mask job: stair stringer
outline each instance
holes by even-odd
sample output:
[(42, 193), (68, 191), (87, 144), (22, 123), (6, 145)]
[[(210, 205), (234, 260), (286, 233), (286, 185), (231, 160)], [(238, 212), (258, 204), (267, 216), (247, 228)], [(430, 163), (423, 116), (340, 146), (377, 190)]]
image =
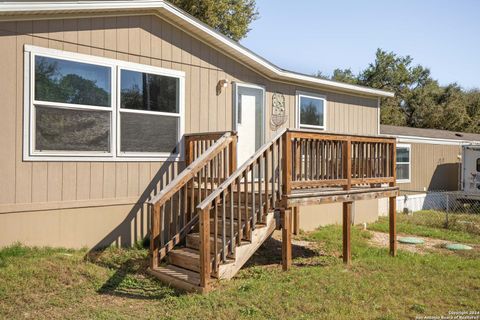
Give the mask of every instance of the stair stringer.
[(258, 249), (272, 234), (276, 230), (277, 226), (277, 220), (275, 216), (275, 212), (271, 211), (266, 215), (265, 220), (265, 226), (259, 226), (254, 230), (252, 232), (251, 241), (245, 244), (236, 247), (235, 252), (234, 258), (234, 262), (226, 264), (221, 264), (219, 267), (217, 277), (219, 279), (230, 279), (234, 277), (242, 267), (249, 259)]

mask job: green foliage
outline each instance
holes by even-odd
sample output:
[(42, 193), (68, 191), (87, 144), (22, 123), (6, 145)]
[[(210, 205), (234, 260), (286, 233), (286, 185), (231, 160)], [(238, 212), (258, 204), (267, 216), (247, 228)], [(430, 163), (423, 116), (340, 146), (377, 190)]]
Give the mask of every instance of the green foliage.
[(168, 0), (173, 4), (210, 26), (236, 41), (242, 39), (250, 31), (249, 26), (258, 16), (255, 0)]
[(395, 98), (382, 98), (381, 123), (400, 126), (408, 126), (422, 128), (431, 128), (456, 131), (480, 133), (480, 90), (464, 91), (456, 82), (443, 87), (435, 80), (431, 76), (430, 70), (423, 66), (414, 64), (412, 56), (400, 56), (392, 52), (388, 52), (378, 49), (374, 63), (369, 64), (367, 68), (356, 75), (349, 69), (336, 69), (330, 77), (320, 72), (316, 76), (346, 83), (362, 85), (395, 92)]

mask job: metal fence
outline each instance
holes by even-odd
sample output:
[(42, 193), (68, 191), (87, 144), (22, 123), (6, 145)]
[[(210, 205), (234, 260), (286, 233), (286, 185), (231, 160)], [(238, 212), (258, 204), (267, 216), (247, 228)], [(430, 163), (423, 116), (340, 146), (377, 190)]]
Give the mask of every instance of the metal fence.
[(466, 232), (474, 234), (480, 235), (480, 194), (468, 193), (460, 191), (421, 191), (401, 190), (401, 195), (397, 199), (397, 210), (401, 213), (399, 219), (409, 223)]

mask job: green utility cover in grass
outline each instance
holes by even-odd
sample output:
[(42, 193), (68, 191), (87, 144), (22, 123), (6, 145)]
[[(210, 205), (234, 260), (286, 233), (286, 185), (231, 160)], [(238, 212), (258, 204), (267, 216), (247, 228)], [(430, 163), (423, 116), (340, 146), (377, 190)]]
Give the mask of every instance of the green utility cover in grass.
[(450, 250), (472, 250), (472, 247), (466, 245), (460, 244), (447, 244), (445, 247)]
[(400, 238), (397, 240), (401, 243), (410, 244), (423, 244), (424, 242), (424, 240), (418, 238), (412, 237), (402, 237), (404, 238)]

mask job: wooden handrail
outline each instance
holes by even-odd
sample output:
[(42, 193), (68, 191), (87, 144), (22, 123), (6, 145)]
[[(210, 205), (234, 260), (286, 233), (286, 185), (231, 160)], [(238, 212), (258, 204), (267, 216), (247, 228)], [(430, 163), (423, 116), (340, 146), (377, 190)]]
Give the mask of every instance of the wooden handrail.
[(363, 136), (313, 132), (294, 129), (287, 132), (284, 143), (285, 148), (284, 181), (283, 185), (284, 193), (288, 194), (294, 189), (316, 188), (338, 186), (348, 190), (354, 185), (389, 183), (393, 186), (395, 182), (395, 176), (396, 138), (386, 137)]
[(203, 169), (204, 165), (214, 158), (217, 155), (232, 141), (231, 136), (232, 136), (232, 132), (226, 132), (211, 146), (198, 158), (193, 162), (178, 175), (164, 188), (156, 195), (146, 203), (156, 205), (162, 205), (170, 197), (183, 187), (187, 181), (195, 176), (199, 171)]
[[(225, 262), (227, 254), (233, 254), (235, 245), (240, 245), (243, 238), (251, 239), (251, 233), (255, 228), (257, 223), (265, 222), (266, 215), (275, 208), (277, 199), (281, 199), (281, 167), (282, 163), (281, 140), (286, 130), (282, 131), (262, 146), (246, 161), (196, 207), (199, 224), (200, 244), (199, 248), (200, 258), (200, 283), (202, 287), (208, 288), (211, 271), (218, 271), (219, 261)], [(214, 239), (221, 239), (221, 245), (215, 240), (211, 249), (210, 242), (211, 233)], [(213, 217), (213, 230), (210, 230), (210, 221)], [(209, 258), (213, 257), (213, 265)]]
[(197, 210), (201, 210), (206, 209), (213, 200), (221, 193), (226, 190), (228, 186), (234, 182), (237, 178), (241, 177), (241, 175), (245, 170), (247, 168), (253, 164), (259, 157), (263, 155), (263, 153), (271, 147), (271, 145), (281, 138), (283, 134), (288, 130), (284, 129), (272, 139), (261, 147), (250, 157), (232, 174), (212, 193), (207, 197), (197, 206)]
[[(186, 237), (186, 235), (198, 224), (198, 218), (195, 214), (195, 208), (198, 203), (211, 192), (224, 180), (229, 176), (236, 164), (236, 147), (237, 137), (235, 133), (229, 132), (223, 132), (219, 138), (220, 133), (210, 134), (212, 133), (190, 135), (189, 137), (195, 136), (195, 144), (186, 137), (186, 149), (188, 166), (156, 195), (147, 202), (151, 212), (151, 239), (150, 243), (151, 259), (151, 268), (155, 269), (162, 258)], [(217, 168), (222, 168), (221, 173)], [(211, 141), (218, 137), (216, 141)]]

